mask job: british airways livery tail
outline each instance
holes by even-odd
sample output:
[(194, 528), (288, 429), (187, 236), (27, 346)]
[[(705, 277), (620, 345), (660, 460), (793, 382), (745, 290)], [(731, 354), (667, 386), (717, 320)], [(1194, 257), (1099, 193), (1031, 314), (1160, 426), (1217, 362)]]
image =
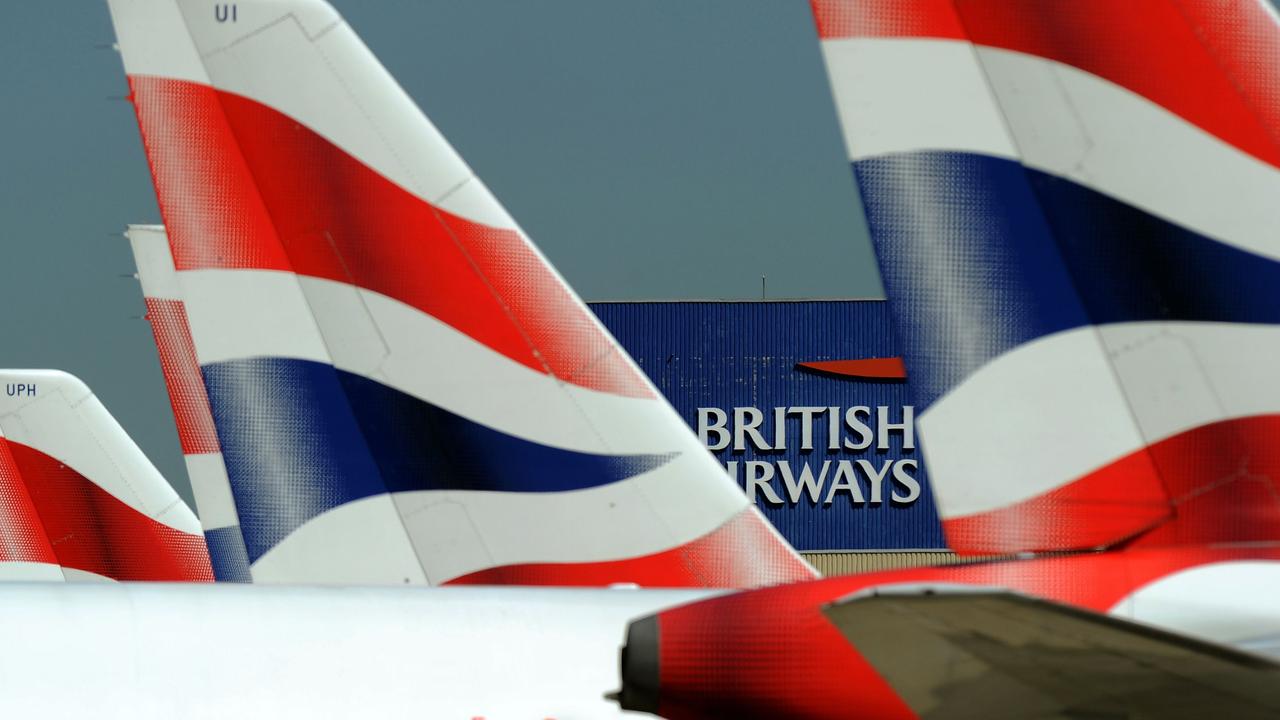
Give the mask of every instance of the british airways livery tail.
[(2, 370), (0, 376), (4, 391), (0, 396), (0, 580), (109, 580), (210, 581), (213, 577), (208, 556), (194, 515), (84, 383), (67, 373), (50, 370)]
[(125, 232), (133, 252), (146, 307), (146, 317), (152, 330), (196, 506), (216, 580), (224, 582), (251, 582), (248, 557), (200, 369), (197, 363), (184, 303), (163, 226), (133, 225)]
[(1273, 12), (1264, 2), (1051, 0), (1045, 3), (811, 0), (837, 106), (914, 385), (923, 447), (948, 542), (959, 551), (986, 553), (1279, 538), (1280, 392), (1273, 373), (1280, 347), (1280, 119), (1280, 37)]
[(168, 244), (217, 442), (235, 506), (224, 527), (237, 523), (254, 582), (327, 582), (707, 585), (744, 586), (808, 577), (812, 572), (765, 521), (480, 182), (332, 8), (318, 0), (255, 0), (227, 5), (181, 0), (112, 0), (110, 5), (168, 237)]

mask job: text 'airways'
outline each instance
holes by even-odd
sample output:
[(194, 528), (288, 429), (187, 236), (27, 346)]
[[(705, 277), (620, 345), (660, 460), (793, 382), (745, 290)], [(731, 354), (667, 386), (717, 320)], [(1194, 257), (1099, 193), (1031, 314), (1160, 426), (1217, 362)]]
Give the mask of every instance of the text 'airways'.
[[(903, 406), (896, 413), (892, 407), (782, 406), (764, 410), (752, 406), (729, 408), (698, 408), (697, 431), (704, 446), (721, 456), (776, 455), (790, 450), (803, 456), (797, 459), (729, 459), (725, 466), (752, 499), (771, 506), (805, 503), (826, 506), (847, 501), (854, 507), (878, 506), (887, 502), (895, 506), (910, 505), (920, 498), (922, 488), (916, 476), (919, 461), (910, 457), (897, 459), (883, 456), (890, 450), (912, 455), (915, 447), (913, 406)], [(873, 449), (872, 457), (848, 457), (860, 456)]]

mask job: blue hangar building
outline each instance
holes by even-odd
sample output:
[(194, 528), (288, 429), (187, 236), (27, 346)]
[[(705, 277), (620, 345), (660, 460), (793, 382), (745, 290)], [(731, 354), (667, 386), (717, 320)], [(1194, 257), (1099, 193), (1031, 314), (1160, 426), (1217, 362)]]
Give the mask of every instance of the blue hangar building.
[(914, 411), (902, 372), (887, 304), (879, 300), (806, 300), (798, 301), (700, 301), (590, 302), (591, 308), (782, 534), (826, 574), (892, 567), (949, 560), (914, 426)]

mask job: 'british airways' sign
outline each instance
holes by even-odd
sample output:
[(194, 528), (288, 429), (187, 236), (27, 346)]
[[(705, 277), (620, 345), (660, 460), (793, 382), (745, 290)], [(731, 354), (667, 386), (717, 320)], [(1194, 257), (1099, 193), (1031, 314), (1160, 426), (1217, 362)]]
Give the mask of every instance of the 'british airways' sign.
[[(915, 413), (894, 357), (897, 352), (885, 303), (878, 301), (805, 301), (797, 302), (696, 302), (592, 303), (592, 308), (762, 511), (799, 550), (870, 550), (939, 548), (944, 546), (915, 432)], [(851, 363), (856, 358), (881, 358)]]
[[(697, 435), (712, 452), (753, 450), (761, 452), (786, 451), (789, 444), (806, 456), (795, 466), (791, 460), (730, 460), (725, 464), (753, 500), (771, 505), (798, 504), (805, 501), (827, 505), (846, 499), (854, 505), (879, 504), (888, 501), (906, 505), (918, 501), (922, 490), (915, 476), (919, 465), (914, 458), (865, 457), (869, 451), (888, 451), (895, 447), (893, 432), (901, 433), (900, 449), (915, 451), (913, 407), (903, 405), (899, 421), (890, 420), (893, 408), (886, 406), (819, 407), (809, 406), (773, 407), (769, 424), (760, 407), (733, 407), (731, 412), (718, 408), (698, 408)], [(788, 441), (788, 433), (799, 424), (799, 438)]]

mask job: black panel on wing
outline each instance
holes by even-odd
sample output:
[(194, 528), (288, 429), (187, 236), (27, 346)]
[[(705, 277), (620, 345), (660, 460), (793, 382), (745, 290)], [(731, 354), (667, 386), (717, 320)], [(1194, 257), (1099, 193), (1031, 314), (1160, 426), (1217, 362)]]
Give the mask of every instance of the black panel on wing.
[(1125, 718), (1196, 719), (1208, 717), (1269, 718), (1280, 716), (1280, 666), (1270, 660), (1222, 646), (1104, 615), (1005, 592), (947, 590), (916, 589), (853, 597), (824, 608), (825, 615), (877, 670), (923, 720), (994, 720), (1000, 718)]

